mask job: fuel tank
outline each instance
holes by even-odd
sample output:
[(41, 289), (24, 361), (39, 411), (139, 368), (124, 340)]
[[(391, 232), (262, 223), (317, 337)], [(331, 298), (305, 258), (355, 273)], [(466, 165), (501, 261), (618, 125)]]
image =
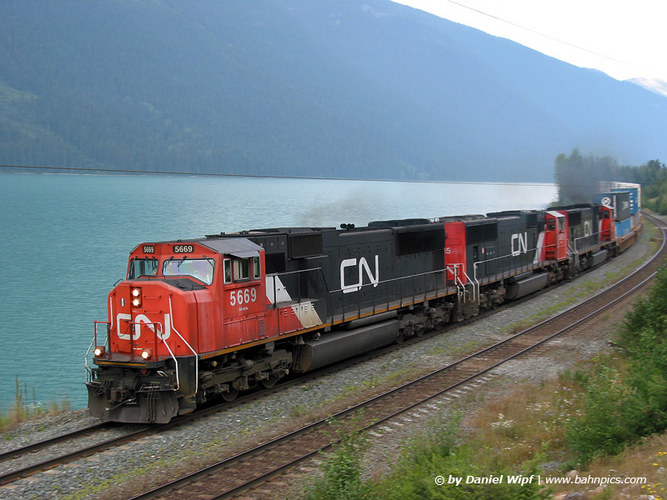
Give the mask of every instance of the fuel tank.
[(337, 362), (355, 355), (364, 353), (390, 344), (397, 340), (399, 333), (399, 320), (392, 320), (361, 327), (347, 331), (342, 331), (328, 334), (315, 341), (310, 341), (301, 346), (296, 367), (297, 371), (302, 372), (313, 370)]
[(509, 300), (516, 299), (537, 291), (547, 286), (548, 282), (548, 273), (541, 273), (539, 274), (535, 274), (528, 278), (517, 281), (506, 288), (506, 293), (505, 298)]

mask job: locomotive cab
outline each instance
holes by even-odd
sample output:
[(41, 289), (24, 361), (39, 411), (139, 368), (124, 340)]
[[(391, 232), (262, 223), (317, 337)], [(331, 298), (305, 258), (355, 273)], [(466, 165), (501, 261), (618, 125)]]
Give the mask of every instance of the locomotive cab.
[(136, 357), (145, 361), (150, 359), (158, 361), (175, 356), (192, 355), (199, 346), (197, 335), (198, 324), (202, 321), (197, 312), (204, 305), (213, 301), (220, 287), (220, 279), (216, 279), (216, 271), (219, 267), (219, 256), (207, 249), (194, 244), (144, 244), (136, 248), (130, 255), (126, 279), (110, 292), (108, 305), (109, 321), (108, 352), (104, 358), (108, 360), (123, 360), (134, 361)]
[(569, 254), (569, 232), (567, 218), (563, 214), (556, 211), (547, 211), (545, 215), (545, 222), (546, 226), (545, 235), (545, 260), (552, 260), (561, 261), (568, 258)]
[(605, 206), (600, 206), (600, 219), (599, 224), (600, 242), (611, 242), (616, 239), (615, 228), (613, 217), (613, 209), (609, 207)]
[(223, 305), (224, 343), (215, 347), (234, 346), (259, 340), (265, 337), (266, 301), (265, 283), (262, 275), (264, 251), (256, 250), (228, 252), (223, 258), (224, 276), (222, 303)]

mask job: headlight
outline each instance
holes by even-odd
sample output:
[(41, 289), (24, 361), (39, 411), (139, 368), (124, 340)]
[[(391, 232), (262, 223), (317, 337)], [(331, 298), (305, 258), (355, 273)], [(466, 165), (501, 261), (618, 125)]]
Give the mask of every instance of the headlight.
[(131, 305), (134, 307), (140, 307), (142, 303), (142, 295), (141, 288), (137, 287), (133, 288), (132, 288), (130, 293), (131, 295)]
[(141, 355), (142, 359), (147, 360), (151, 358), (152, 354), (151, 350), (147, 349), (143, 351), (142, 351)]
[(96, 357), (100, 357), (104, 355), (105, 354), (105, 350), (104, 346), (96, 346), (96, 347), (94, 350), (94, 356)]

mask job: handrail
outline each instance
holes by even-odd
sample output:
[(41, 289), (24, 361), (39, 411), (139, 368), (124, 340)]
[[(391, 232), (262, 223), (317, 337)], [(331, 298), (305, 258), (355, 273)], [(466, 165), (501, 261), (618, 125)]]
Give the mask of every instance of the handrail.
[[(173, 353), (166, 340), (162, 335), (161, 337), (160, 337), (174, 362), (175, 367), (176, 381), (176, 387), (172, 388), (174, 392), (179, 390), (180, 389), (180, 385), (179, 370), (178, 363), (174, 354)], [(156, 331), (156, 338), (157, 336), (158, 335)], [(198, 381), (198, 376), (197, 379)]]
[(159, 355), (158, 354), (158, 337), (164, 341), (163, 337), (162, 337), (164, 329), (161, 322), (153, 322), (135, 321), (128, 324), (132, 327), (138, 327), (139, 333), (138, 337), (142, 336), (141, 335), (141, 325), (147, 325), (154, 334), (154, 348), (155, 356)]
[[(171, 295), (169, 297), (169, 303), (170, 317), (169, 317), (171, 329), (175, 332), (188, 347), (192, 351), (195, 356), (195, 392), (187, 397), (196, 396), (198, 389), (199, 360), (199, 355), (192, 347), (183, 337), (178, 331), (175, 327), (173, 323), (173, 315)], [(171, 351), (168, 347), (170, 353), (171, 355)], [(164, 345), (167, 345), (166, 341)], [(178, 365), (178, 363), (175, 364)]]
[[(430, 292), (436, 291), (440, 290), (437, 279), (438, 275), (443, 274), (444, 281), (445, 285), (444, 290), (446, 291), (447, 278), (446, 275), (447, 268), (441, 269), (392, 278), (374, 283), (358, 284), (359, 292), (366, 289), (371, 286), (374, 288), (398, 282), (400, 284), (407, 280), (422, 277), (424, 278), (424, 296)], [(326, 279), (322, 275), (322, 283), (328, 298), (328, 307), (332, 321), (335, 314), (334, 307), (334, 296), (341, 295), (343, 299), (341, 312), (344, 318), (349, 308), (346, 307), (346, 302), (343, 288), (328, 291)], [(265, 278), (278, 278), (286, 276), (316, 271), (323, 273), (323, 269), (320, 267), (309, 268), (309, 269), (278, 273), (267, 274)], [(277, 280), (273, 279), (273, 288), (274, 308), (277, 307)], [(371, 301), (374, 309), (380, 300), (384, 303), (384, 298), (373, 295)], [(433, 276), (435, 280), (433, 287), (426, 286), (428, 276)], [(349, 304), (356, 306), (359, 312), (362, 302), (361, 298)], [(300, 293), (298, 297), (292, 298), (296, 303), (301, 304), (303, 298)], [(403, 304), (403, 294), (399, 292), (401, 304)], [(390, 294), (386, 293), (386, 301), (389, 302), (390, 298)]]
[[(465, 270), (466, 269), (462, 269), (462, 271), (466, 278), (468, 282), (470, 282), (473, 286), (473, 296), (472, 300), (475, 302), (479, 301), (478, 300), (479, 294), (479, 286), (480, 288), (479, 282), (476, 275), (476, 272), (474, 273), (475, 275), (473, 279), (470, 278), (470, 277)], [(477, 297), (476, 298), (475, 293), (477, 293)], [(474, 267), (475, 271), (476, 271), (476, 267)], [(476, 262), (475, 265), (477, 264)]]
[[(534, 251), (537, 252), (543, 249), (554, 248), (558, 246), (555, 244), (551, 244), (532, 248), (520, 253), (516, 255), (508, 254), (488, 259), (480, 260), (473, 263), (474, 281), (479, 283), (477, 276), (477, 266), (484, 264), (493, 263), (499, 260), (516, 259), (528, 254)], [(531, 267), (531, 264), (522, 264), (518, 267), (515, 263), (512, 267), (515, 271), (517, 268), (526, 266)], [(532, 269), (538, 267), (533, 261)], [(505, 274), (504, 269), (501, 273), (504, 277)], [(498, 275), (498, 272), (494, 273)]]
[[(368, 283), (356, 285), (354, 286), (359, 286), (361, 288), (371, 286), (377, 287), (383, 284), (392, 282), (397, 281), (405, 280), (422, 276), (435, 275), (441, 273), (443, 273), (448, 269), (445, 268), (437, 270), (414, 274), (408, 276), (404, 276), (392, 278), (374, 283)], [(335, 293), (342, 292), (345, 290), (341, 288), (328, 292), (332, 294)]]
[(91, 342), (90, 346), (86, 352), (84, 359), (84, 367), (86, 374), (85, 378), (86, 382), (92, 382), (92, 372), (89, 366), (88, 359), (91, 349), (93, 349), (93, 345), (96, 343), (96, 339), (94, 338)]
[[(395, 283), (399, 284), (398, 298), (399, 302), (399, 307), (403, 307), (404, 294), (400, 285), (407, 280), (424, 277), (424, 289), (423, 293), (425, 300), (429, 292), (435, 292), (437, 298), (437, 293), (441, 289), (438, 285), (438, 276), (441, 274), (445, 284), (444, 290), (447, 291), (447, 278), (446, 276), (447, 268), (443, 268), (437, 270), (413, 274), (408, 276), (402, 276), (372, 283), (359, 284), (357, 292), (359, 293), (357, 300), (349, 304), (356, 307), (360, 316), (362, 301), (361, 291), (370, 287), (379, 288), (383, 285)], [(346, 306), (346, 296), (355, 294), (345, 294), (343, 288), (335, 290), (329, 291), (329, 304), (330, 322), (333, 323), (335, 314), (342, 314), (344, 322), (346, 315), (351, 309)], [(375, 292), (370, 300), (374, 311), (376, 310), (378, 303), (384, 303), (386, 298), (387, 308), (388, 311), (391, 298), (391, 294), (388, 289), (383, 297), (377, 297)], [(334, 311), (334, 299), (335, 295), (339, 295), (342, 301), (340, 311)], [(426, 286), (428, 276), (434, 276), (433, 287)], [(413, 304), (415, 302), (416, 290), (412, 291)]]
[(100, 345), (97, 340), (98, 336), (97, 331), (97, 324), (103, 324), (107, 325), (106, 341), (104, 343), (105, 348), (108, 348), (109, 338), (109, 333), (110, 323), (106, 321), (98, 321), (93, 321), (94, 325), (94, 336), (89, 347), (86, 352), (84, 359), (84, 368), (86, 372), (86, 382), (92, 382), (92, 371), (88, 362), (88, 358), (91, 350), (96, 346)]
[(273, 273), (266, 274), (266, 277), (279, 276), (285, 276), (293, 274), (297, 274), (306, 272), (322, 270), (321, 266), (315, 268), (304, 269), (302, 270), (288, 271)]
[(453, 280), (458, 290), (465, 289), (464, 283), (463, 283), (458, 274), (459, 265), (462, 269), (464, 264), (460, 263), (455, 263), (450, 266), (446, 266), (445, 270), (450, 273), (454, 276)]
[[(321, 277), (321, 282), (324, 286), (325, 293), (329, 295), (329, 292), (322, 267), (315, 267), (313, 268), (291, 271), (272, 273), (265, 275), (267, 299), (272, 300), (268, 294), (272, 291), (273, 293), (272, 297), (273, 299), (271, 304), (273, 309), (277, 309), (279, 304), (278, 297), (278, 282), (287, 289), (281, 278), (311, 272), (317, 272), (318, 270)], [(291, 301), (296, 302), (300, 307), (303, 302), (302, 298), (300, 280), (297, 285), (297, 298), (290, 297)], [(281, 323), (281, 315), (277, 315), (277, 327), (279, 332), (282, 332)], [(268, 280), (271, 280), (272, 290), (269, 289)]]
[(545, 245), (528, 249), (524, 252), (522, 252), (516, 255), (508, 254), (488, 259), (476, 261), (475, 264), (480, 264), (493, 262), (497, 260), (511, 258), (515, 258), (520, 257), (529, 253), (543, 249), (548, 248), (556, 247), (556, 244), (552, 244), (550, 245)]
[[(597, 235), (601, 235), (603, 232), (594, 232), (589, 235), (586, 235), (575, 238), (573, 242), (574, 246), (574, 252), (577, 253), (580, 251), (577, 244), (578, 241), (590, 238)], [(603, 245), (598, 237), (598, 241), (585, 247), (585, 252), (598, 247), (604, 246)]]
[(273, 288), (274, 308), (277, 301), (277, 296), (276, 279), (273, 278), (278, 278), (310, 272), (318, 271), (322, 274), (323, 282), (326, 289), (326, 280), (324, 280), (323, 269), (320, 267), (316, 267), (307, 269), (281, 272), (266, 274), (264, 279), (271, 279), (273, 283)]

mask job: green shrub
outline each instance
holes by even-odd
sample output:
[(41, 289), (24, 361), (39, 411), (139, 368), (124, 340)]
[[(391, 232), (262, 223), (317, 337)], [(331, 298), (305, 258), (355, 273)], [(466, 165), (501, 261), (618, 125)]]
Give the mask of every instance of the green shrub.
[[(389, 499), (421, 499), (426, 498), (460, 500), (468, 499), (493, 500), (529, 500), (550, 498), (549, 492), (539, 485), (535, 466), (531, 463), (523, 473), (508, 470), (497, 463), (495, 453), (490, 450), (484, 450), (474, 441), (461, 445), (456, 444), (460, 418), (447, 420), (442, 419), (430, 423), (428, 429), (418, 438), (412, 441), (403, 451), (396, 467), (388, 477), (375, 484), (375, 493), (378, 498)], [(507, 477), (520, 475), (527, 480), (525, 484), (511, 484)], [(496, 483), (478, 484), (486, 479), (495, 479)]]
[(632, 441), (636, 434), (637, 411), (631, 401), (635, 399), (632, 389), (622, 378), (622, 374), (619, 370), (604, 366), (599, 368), (597, 372), (588, 384), (585, 405), (581, 417), (573, 420), (568, 429), (567, 436), (571, 447), (577, 454), (581, 463), (587, 463), (597, 456), (616, 454), (623, 450), (627, 442)]
[(639, 301), (628, 315), (618, 343), (622, 346), (627, 362), (627, 368), (621, 369), (600, 366), (587, 384), (587, 397), (582, 415), (572, 422), (568, 430), (568, 439), (580, 462), (587, 463), (595, 457), (619, 453), (628, 444), (635, 442), (641, 437), (667, 429), (667, 268), (663, 268), (658, 274), (657, 283), (646, 300)]
[(333, 424), (339, 436), (339, 442), (334, 446), (333, 451), (322, 467), (323, 477), (317, 479), (306, 489), (305, 498), (313, 500), (341, 500), (371, 498), (369, 485), (362, 481), (361, 477), (363, 452), (365, 451), (367, 444), (366, 436), (357, 429), (345, 432), (340, 429), (337, 424)]

